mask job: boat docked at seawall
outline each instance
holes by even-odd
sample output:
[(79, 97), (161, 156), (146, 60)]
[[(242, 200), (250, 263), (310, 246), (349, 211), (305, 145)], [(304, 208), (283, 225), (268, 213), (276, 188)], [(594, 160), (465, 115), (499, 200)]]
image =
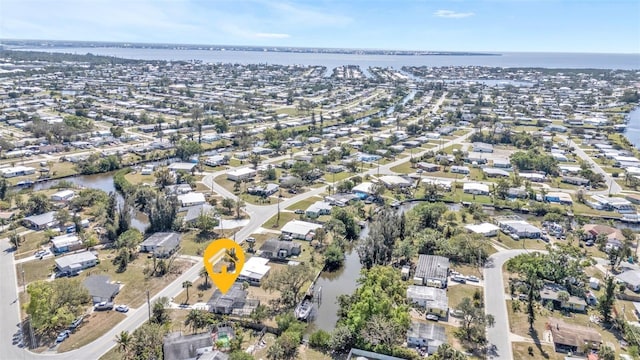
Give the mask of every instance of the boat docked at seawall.
[(309, 317), (313, 308), (313, 304), (311, 300), (307, 299), (304, 299), (301, 303), (297, 305), (294, 311), (294, 314), (298, 320), (307, 320)]

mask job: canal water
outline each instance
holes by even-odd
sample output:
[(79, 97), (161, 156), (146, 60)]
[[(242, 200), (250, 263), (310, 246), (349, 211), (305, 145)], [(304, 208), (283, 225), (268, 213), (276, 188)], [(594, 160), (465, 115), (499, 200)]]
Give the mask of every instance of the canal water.
[[(89, 175), (79, 175), (62, 179), (51, 180), (37, 183), (34, 186), (34, 190), (39, 190), (48, 189), (62, 181), (71, 183), (81, 187), (97, 189), (104, 191), (107, 193), (114, 192), (119, 206), (123, 206), (124, 199), (120, 193), (116, 191), (113, 179), (115, 172), (108, 172), (110, 173), (105, 173)], [(148, 225), (149, 224), (146, 215), (140, 212), (136, 211), (131, 220), (131, 226), (143, 232), (144, 232)]]
[(640, 148), (640, 107), (637, 107), (627, 115), (627, 121), (628, 119), (627, 125), (625, 129), (624, 134), (627, 138), (636, 148)]

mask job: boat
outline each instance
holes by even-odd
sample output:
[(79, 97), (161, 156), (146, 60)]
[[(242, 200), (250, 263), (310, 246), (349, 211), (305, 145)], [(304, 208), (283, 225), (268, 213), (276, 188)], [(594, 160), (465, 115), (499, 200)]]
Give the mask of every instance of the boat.
[(308, 299), (304, 299), (301, 303), (297, 305), (294, 311), (294, 314), (298, 320), (307, 320), (310, 314), (313, 307), (313, 306), (312, 302)]

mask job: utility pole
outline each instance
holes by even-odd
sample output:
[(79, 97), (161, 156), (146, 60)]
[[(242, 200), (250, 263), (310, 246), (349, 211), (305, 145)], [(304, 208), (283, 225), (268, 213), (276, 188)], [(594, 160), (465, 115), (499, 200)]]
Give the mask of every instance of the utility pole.
[(149, 321), (151, 318), (151, 312), (150, 299), (149, 290), (146, 291), (146, 292), (148, 308), (148, 315)]

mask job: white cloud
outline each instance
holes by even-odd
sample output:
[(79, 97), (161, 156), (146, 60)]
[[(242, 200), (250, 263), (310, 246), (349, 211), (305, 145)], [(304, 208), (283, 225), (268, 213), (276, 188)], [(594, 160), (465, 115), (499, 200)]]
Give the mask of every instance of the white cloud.
[(290, 38), (290, 36), (289, 34), (281, 33), (257, 33), (256, 32), (255, 37), (260, 38), (283, 39), (286, 38)]
[(444, 18), (464, 18), (474, 16), (474, 12), (458, 12), (450, 10), (436, 10), (438, 11), (434, 12), (434, 16)]

